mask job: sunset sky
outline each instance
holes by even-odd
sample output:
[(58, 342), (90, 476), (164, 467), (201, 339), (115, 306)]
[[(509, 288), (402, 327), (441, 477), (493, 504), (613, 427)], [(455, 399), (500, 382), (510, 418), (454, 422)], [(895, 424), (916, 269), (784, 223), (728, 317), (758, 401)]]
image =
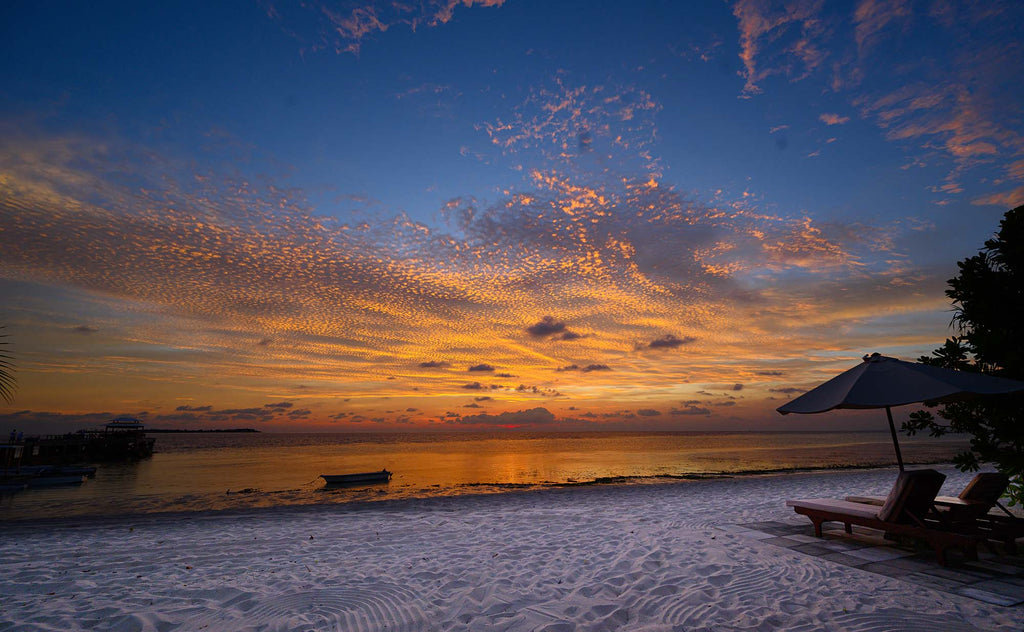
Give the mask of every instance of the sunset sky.
[(17, 364), (15, 400), (0, 407), (0, 427), (49, 432), (132, 413), (159, 427), (252, 427), (264, 430), (392, 430), (521, 427), (537, 429), (760, 429), (878, 427), (876, 416), (779, 417), (774, 408), (875, 351), (914, 360), (951, 336), (946, 284), (960, 260), (977, 252), (1007, 209), (1024, 203), (1024, 3), (902, 0), (739, 2), (487, 0), (44, 3), (13, 1), (0, 8), (0, 321)]

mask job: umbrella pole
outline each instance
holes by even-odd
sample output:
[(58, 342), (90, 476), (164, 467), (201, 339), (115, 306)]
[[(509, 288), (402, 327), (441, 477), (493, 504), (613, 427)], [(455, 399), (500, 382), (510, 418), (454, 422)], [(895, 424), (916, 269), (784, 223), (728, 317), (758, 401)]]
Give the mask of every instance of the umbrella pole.
[(886, 406), (885, 408), (887, 415), (890, 430), (896, 454), (898, 464), (900, 472), (904, 471), (904, 466), (901, 454), (896, 431), (890, 407)]

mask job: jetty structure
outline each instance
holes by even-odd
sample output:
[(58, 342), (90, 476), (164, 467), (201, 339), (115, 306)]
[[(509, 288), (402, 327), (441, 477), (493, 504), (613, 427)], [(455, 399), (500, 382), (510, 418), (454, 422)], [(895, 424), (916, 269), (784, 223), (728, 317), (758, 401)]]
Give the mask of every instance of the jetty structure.
[(144, 425), (138, 418), (123, 416), (111, 420), (100, 430), (81, 430), (77, 432), (60, 435), (26, 436), (24, 440), (20, 465), (50, 465), (74, 463), (88, 463), (138, 460), (152, 456), (156, 438), (147, 437)]

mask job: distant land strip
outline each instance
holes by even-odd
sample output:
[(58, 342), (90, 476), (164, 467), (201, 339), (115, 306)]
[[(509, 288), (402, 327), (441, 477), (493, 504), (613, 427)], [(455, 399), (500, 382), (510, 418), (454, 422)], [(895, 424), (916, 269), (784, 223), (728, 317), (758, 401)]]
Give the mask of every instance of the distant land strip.
[(147, 429), (144, 430), (146, 434), (157, 433), (169, 434), (172, 433), (259, 433), (260, 431), (256, 429), (250, 428), (220, 429)]

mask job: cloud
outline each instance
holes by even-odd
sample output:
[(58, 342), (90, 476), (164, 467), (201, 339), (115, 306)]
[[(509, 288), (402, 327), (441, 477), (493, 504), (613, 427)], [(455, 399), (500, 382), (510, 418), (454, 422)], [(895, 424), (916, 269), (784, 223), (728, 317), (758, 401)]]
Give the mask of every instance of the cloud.
[(781, 388), (775, 388), (769, 389), (769, 392), (789, 395), (802, 394), (808, 390), (795, 387), (783, 387)]
[(290, 402), (281, 402), (277, 403), (264, 404), (264, 408), (277, 409), (287, 409), (292, 408), (294, 404)]
[(1024, 180), (1024, 158), (1010, 163), (1006, 168), (1007, 177), (1011, 180), (1019, 181)]
[[(855, 101), (865, 117), (873, 118), (884, 131), (888, 140), (899, 142), (912, 141), (919, 143), (924, 149), (931, 150), (937, 147), (953, 160), (961, 170), (993, 160), (1002, 154), (1013, 155), (1024, 150), (1024, 137), (1012, 128), (1012, 122), (995, 117), (994, 101), (1002, 96), (993, 93), (997, 86), (987, 84), (996, 80), (991, 71), (980, 70), (978, 74), (962, 81), (948, 80), (940, 84), (918, 83), (902, 86), (884, 95), (872, 98), (862, 97)], [(955, 177), (960, 171), (952, 171), (950, 177)]]
[(1024, 204), (1024, 185), (1011, 190), (991, 194), (972, 200), (972, 205), (989, 205), (1007, 209), (1011, 209)]
[(909, 17), (911, 13), (911, 0), (860, 0), (854, 13), (855, 31), (855, 39), (858, 50), (863, 54), (865, 49), (889, 24), (902, 21)]
[[(343, 4), (314, 0), (297, 4), (278, 0), (264, 0), (267, 16), (280, 22), (287, 33), (303, 41), (313, 40), (312, 50), (331, 49), (338, 53), (359, 54), (364, 39), (386, 31), (395, 26), (405, 26), (414, 31), (422, 27), (435, 27), (448, 23), (459, 6), (501, 7), (505, 0), (368, 0), (364, 2)], [(316, 26), (312, 28), (306, 27), (311, 19)]]
[[(983, 165), (1015, 160), (1024, 152), (1024, 140), (1017, 119), (1002, 104), (1006, 97), (1005, 88), (1016, 80), (1013, 69), (1024, 65), (1024, 49), (1016, 45), (1017, 34), (1002, 25), (1020, 22), (1020, 9), (1012, 3), (936, 3), (929, 11), (915, 10), (911, 0), (858, 0), (853, 13), (853, 29), (842, 11), (827, 11), (821, 0), (798, 0), (782, 4), (763, 0), (738, 0), (732, 7), (738, 22), (745, 97), (760, 93), (766, 80), (776, 74), (797, 82), (827, 68), (833, 72), (830, 78), (822, 77), (823, 89), (846, 94), (862, 118), (875, 121), (890, 141), (907, 145), (915, 152), (913, 164), (934, 164), (940, 159), (954, 163), (946, 179), (955, 182), (966, 170)], [(884, 55), (903, 50), (913, 42), (942, 42), (923, 55), (903, 54), (896, 66)], [(849, 122), (849, 117), (827, 112), (819, 118), (829, 126)], [(985, 32), (985, 37), (962, 37), (965, 24)]]
[(823, 63), (825, 56), (819, 42), (824, 30), (819, 15), (822, 4), (820, 0), (794, 0), (775, 10), (766, 2), (759, 0), (738, 0), (733, 7), (733, 12), (738, 21), (740, 33), (740, 55), (744, 68), (741, 74), (745, 80), (743, 92), (747, 94), (756, 94), (762, 91), (759, 84), (771, 75), (780, 74), (799, 79), (811, 72)]
[(527, 332), (531, 335), (537, 337), (544, 337), (559, 333), (566, 332), (566, 325), (562, 322), (556, 322), (552, 316), (544, 316), (540, 321), (528, 327)]
[(711, 411), (707, 408), (697, 406), (690, 404), (681, 409), (673, 408), (670, 412), (671, 415), (680, 416), (707, 416), (711, 415)]
[(662, 414), (659, 410), (653, 409), (637, 409), (637, 415), (646, 417), (650, 417), (659, 416)]
[[(152, 427), (181, 427), (192, 428), (215, 427), (234, 422), (252, 422), (267, 423), (284, 419), (308, 419), (313, 413), (308, 408), (288, 411), (288, 407), (280, 404), (261, 407), (215, 409), (212, 405), (195, 406), (179, 405), (170, 413), (157, 414), (151, 411), (139, 410), (132, 412), (132, 416), (138, 417)], [(109, 412), (94, 412), (74, 414), (43, 412), (25, 410), (0, 416), (0, 424), (32, 426), (37, 432), (59, 432), (101, 426), (116, 415)], [(340, 413), (331, 418), (338, 419), (347, 413)]]
[(575, 364), (560, 367), (555, 370), (560, 372), (573, 371), (588, 372), (599, 371), (610, 371), (611, 369), (607, 364), (591, 364), (581, 367)]
[(743, 384), (739, 383), (733, 385), (731, 390), (735, 391), (739, 391), (743, 390), (744, 386)]
[(851, 119), (848, 117), (833, 113), (824, 113), (819, 116), (819, 120), (829, 126), (846, 124)]
[(493, 145), (506, 155), (532, 159), (541, 158), (546, 164), (567, 167), (577, 164), (581, 156), (592, 153), (601, 155), (607, 167), (627, 174), (638, 170), (658, 172), (659, 160), (650, 153), (658, 139), (653, 119), (661, 107), (647, 92), (631, 86), (583, 85), (573, 84), (566, 73), (558, 72), (548, 83), (533, 88), (524, 102), (514, 107), (511, 115), (485, 123), (483, 127)]
[(493, 372), (497, 369), (495, 367), (485, 363), (470, 366), (467, 370), (470, 372)]
[[(440, 226), (428, 226), (404, 216), (369, 215), (357, 225), (314, 213), (302, 194), (268, 178), (247, 179), (183, 166), (151, 149), (95, 138), (32, 136), (23, 131), (0, 135), (0, 168), (5, 178), (0, 197), (0, 266), (6, 279), (60, 291), (72, 291), (141, 318), (123, 318), (117, 325), (134, 344), (170, 358), (147, 366), (155, 377), (187, 380), (194, 362), (207, 362), (227, 377), (250, 376), (255, 365), (267, 379), (324, 384), (343, 373), (351, 383), (401, 382), (412, 364), (428, 370), (462, 365), (537, 384), (555, 363), (508, 333), (526, 329), (522, 314), (552, 314), (533, 322), (552, 339), (568, 339), (568, 322), (588, 333), (580, 347), (602, 359), (640, 349), (664, 350), (720, 338), (725, 323), (757, 316), (758, 328), (792, 308), (788, 277), (797, 273), (808, 283), (880, 285), (861, 259), (883, 253), (899, 231), (770, 215), (745, 206), (695, 201), (647, 173), (635, 177), (550, 170), (525, 173), (523, 187), (487, 204), (463, 198), (446, 203)], [(436, 371), (422, 388), (461, 389), (460, 382), (444, 382), (448, 372)], [(499, 373), (484, 357), (517, 371)], [(671, 330), (699, 332), (684, 338), (663, 333)], [(96, 151), (105, 143), (110, 156)]]
[(90, 334), (95, 333), (99, 330), (98, 329), (85, 325), (80, 325), (73, 328), (74, 333), (86, 334)]
[(555, 415), (545, 408), (539, 407), (532, 409), (514, 412), (504, 412), (496, 415), (488, 414), (480, 414), (463, 417), (456, 422), (461, 425), (477, 425), (511, 427), (536, 426), (550, 426), (556, 422)]
[(474, 382), (463, 385), (462, 389), (473, 390), (485, 390), (488, 388), (479, 382)]
[[(99, 426), (108, 422), (113, 418), (114, 414), (108, 412), (73, 414), (44, 411), (35, 411), (26, 409), (8, 413), (0, 414), (0, 425), (12, 428), (26, 429), (30, 432), (62, 432)], [(136, 417), (145, 417), (137, 413)]]
[(517, 394), (533, 394), (548, 397), (556, 397), (561, 395), (558, 391), (548, 388), (544, 388), (537, 386), (530, 386), (523, 384), (521, 384), (514, 389)]
[(653, 349), (671, 349), (686, 345), (691, 344), (698, 339), (690, 335), (679, 338), (671, 334), (666, 334), (648, 343), (646, 347)]

